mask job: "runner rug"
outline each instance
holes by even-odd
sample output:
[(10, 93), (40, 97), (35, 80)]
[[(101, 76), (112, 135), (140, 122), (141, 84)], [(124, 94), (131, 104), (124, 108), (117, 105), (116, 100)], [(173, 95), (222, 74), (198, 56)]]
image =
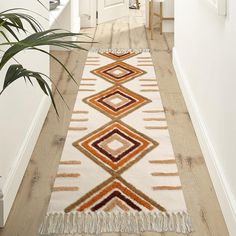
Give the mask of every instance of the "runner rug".
[(52, 193), (47, 215), (40, 229), (40, 234), (74, 234), (79, 233), (98, 234), (112, 232), (138, 233), (152, 231), (157, 232), (174, 231), (180, 233), (191, 233), (191, 223), (188, 215), (175, 159), (172, 147), (158, 85), (150, 53), (146, 51), (138, 52), (130, 50), (125, 51), (119, 50), (109, 51), (89, 52), (67, 135), (63, 152)]

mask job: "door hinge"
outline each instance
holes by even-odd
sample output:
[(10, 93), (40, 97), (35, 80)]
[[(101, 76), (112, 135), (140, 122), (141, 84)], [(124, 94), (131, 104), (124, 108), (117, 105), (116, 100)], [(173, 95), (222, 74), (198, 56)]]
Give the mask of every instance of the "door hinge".
[(98, 11), (96, 11), (96, 19), (98, 19)]

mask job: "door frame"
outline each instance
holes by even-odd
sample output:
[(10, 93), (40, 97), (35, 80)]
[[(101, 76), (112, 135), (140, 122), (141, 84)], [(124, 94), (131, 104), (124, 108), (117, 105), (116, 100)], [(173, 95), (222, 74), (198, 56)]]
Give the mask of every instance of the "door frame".
[(110, 3), (107, 4), (105, 0), (96, 0), (98, 16), (97, 14), (97, 24), (99, 24), (114, 20), (124, 17), (129, 15), (129, 0), (118, 0), (118, 2)]
[[(80, 13), (81, 27), (96, 27), (97, 25), (97, 0), (80, 0), (80, 7), (79, 5)], [(146, 27), (149, 27), (149, 0), (145, 0), (145, 23)]]
[(80, 0), (79, 3), (80, 4), (79, 9), (80, 9), (81, 27), (87, 28), (85, 27), (96, 27), (97, 23), (97, 1), (95, 0)]

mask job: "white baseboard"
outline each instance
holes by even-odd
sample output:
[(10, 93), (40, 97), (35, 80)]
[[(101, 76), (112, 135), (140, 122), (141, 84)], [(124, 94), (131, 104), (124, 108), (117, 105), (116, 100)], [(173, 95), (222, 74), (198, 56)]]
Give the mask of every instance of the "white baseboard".
[(194, 97), (186, 75), (179, 59), (178, 54), (175, 48), (173, 50), (173, 62), (175, 70), (177, 75), (178, 81), (186, 103), (189, 112), (201, 147), (212, 181), (220, 204), (230, 235), (235, 236), (236, 234), (236, 203), (224, 175), (218, 162), (217, 154), (214, 148), (208, 135), (207, 129), (199, 111), (196, 101)]
[(0, 190), (0, 227), (3, 227), (4, 223), (3, 217), (4, 218), (3, 216), (4, 214), (3, 199), (3, 193), (1, 189)]
[(6, 181), (0, 190), (0, 227), (3, 227), (6, 222), (8, 216), (14, 201), (26, 169), (32, 154), (34, 148), (41, 130), (47, 114), (51, 103), (49, 98), (46, 96), (44, 96), (41, 102), (33, 120), (29, 127), (28, 131), (23, 141), (20, 149), (17, 156), (17, 161), (13, 165)]

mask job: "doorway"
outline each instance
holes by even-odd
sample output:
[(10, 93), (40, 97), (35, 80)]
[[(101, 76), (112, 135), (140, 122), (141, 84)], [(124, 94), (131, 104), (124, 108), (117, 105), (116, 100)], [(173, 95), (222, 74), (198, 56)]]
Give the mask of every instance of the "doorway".
[[(145, 26), (149, 28), (149, 0), (139, 0), (140, 5), (140, 9), (129, 9), (129, 0), (96, 0), (98, 1), (90, 0), (80, 0), (80, 11), (81, 25), (84, 29), (84, 27), (96, 27), (96, 25), (118, 19), (126, 16), (130, 16), (142, 13), (144, 21)], [(174, 17), (174, 4), (173, 0), (166, 0), (163, 4), (163, 13), (164, 17)], [(174, 32), (174, 21), (165, 21), (163, 27), (163, 32)], [(154, 3), (155, 11), (159, 12), (159, 4)], [(158, 20), (155, 16), (155, 25), (158, 29)], [(135, 2), (137, 0), (131, 0)]]
[(139, 0), (139, 9), (129, 9), (130, 4), (130, 0), (108, 0), (110, 1), (102, 0), (81, 0), (79, 9), (80, 11), (80, 15), (81, 27), (83, 28), (92, 27), (96, 27), (98, 23), (99, 24), (107, 22), (131, 15), (134, 13), (134, 15), (138, 13), (138, 12), (142, 13), (143, 16), (145, 20), (145, 25), (148, 25), (148, 8), (147, 6), (149, 1), (147, 0)]

